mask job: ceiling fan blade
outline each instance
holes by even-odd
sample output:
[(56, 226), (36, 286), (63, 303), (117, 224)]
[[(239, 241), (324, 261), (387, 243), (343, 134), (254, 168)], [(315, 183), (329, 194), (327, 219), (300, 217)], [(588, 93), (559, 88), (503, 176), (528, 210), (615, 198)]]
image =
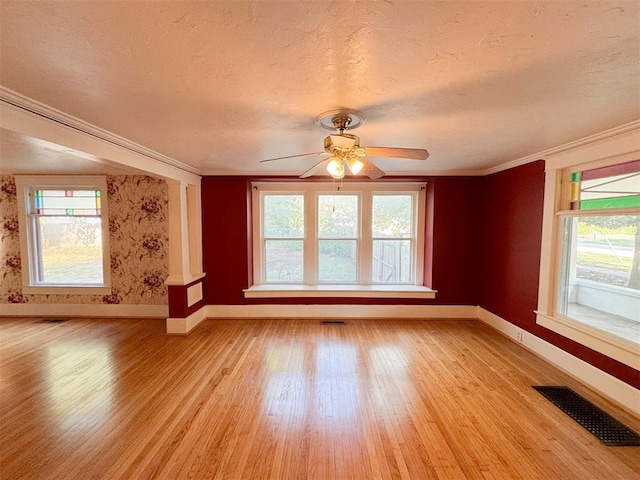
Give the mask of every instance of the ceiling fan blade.
[(324, 168), (326, 168), (326, 166), (332, 157), (331, 158), (327, 158), (322, 160), (304, 172), (299, 178), (306, 178), (311, 176), (317, 173), (323, 169)]
[(323, 151), (321, 152), (317, 152), (301, 154), (296, 155), (286, 156), (261, 160), (260, 163), (268, 162), (273, 161), (286, 159), (293, 158), (309, 156), (316, 155), (320, 155), (325, 153), (327, 153)]
[(365, 147), (365, 151), (367, 156), (399, 158), (421, 160), (426, 160), (429, 156), (429, 152), (424, 149), (405, 148), (385, 147)]
[(364, 165), (360, 173), (364, 174), (371, 179), (378, 179), (385, 175), (385, 172), (380, 169), (367, 159), (361, 157), (360, 159)]

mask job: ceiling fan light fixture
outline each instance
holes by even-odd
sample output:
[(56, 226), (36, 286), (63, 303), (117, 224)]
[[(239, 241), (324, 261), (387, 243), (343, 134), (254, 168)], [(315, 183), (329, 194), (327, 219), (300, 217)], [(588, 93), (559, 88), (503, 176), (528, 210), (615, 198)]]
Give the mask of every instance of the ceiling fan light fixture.
[(345, 175), (345, 170), (342, 159), (338, 157), (333, 157), (328, 163), (326, 168), (328, 173), (335, 179), (342, 179)]
[(353, 175), (357, 175), (361, 171), (364, 166), (364, 164), (357, 156), (353, 155), (346, 159), (347, 166)]
[(321, 113), (315, 120), (317, 125), (324, 129), (330, 130), (334, 132), (324, 138), (324, 151), (305, 154), (291, 155), (263, 160), (261, 162), (289, 159), (297, 157), (325, 155), (329, 157), (319, 161), (300, 175), (300, 178), (307, 178), (321, 172), (325, 169), (334, 179), (341, 179), (348, 173), (355, 176), (363, 175), (371, 179), (379, 179), (386, 174), (369, 159), (373, 157), (397, 158), (415, 160), (425, 160), (430, 156), (426, 149), (395, 147), (360, 147), (360, 137), (347, 132), (361, 125), (364, 121), (364, 115), (358, 111), (346, 109), (339, 109)]

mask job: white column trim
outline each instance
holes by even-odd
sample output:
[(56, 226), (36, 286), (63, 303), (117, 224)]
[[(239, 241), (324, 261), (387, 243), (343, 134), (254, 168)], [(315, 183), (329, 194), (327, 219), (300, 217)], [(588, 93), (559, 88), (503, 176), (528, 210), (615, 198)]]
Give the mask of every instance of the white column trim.
[(165, 285), (170, 286), (183, 286), (188, 285), (197, 281), (205, 277), (206, 275), (205, 273), (201, 273), (196, 275), (192, 275), (187, 278), (180, 278), (172, 279), (174, 278), (169, 278), (165, 281)]
[(187, 218), (189, 233), (188, 232), (189, 241), (188, 245), (189, 253), (189, 268), (191, 277), (197, 276), (203, 274), (202, 245), (202, 219), (201, 196), (201, 184), (199, 178), (197, 184), (192, 184), (187, 186), (186, 198), (187, 204)]
[(189, 251), (189, 231), (187, 201), (187, 184), (183, 182), (173, 181), (168, 181), (169, 211), (168, 217), (169, 227), (169, 275), (166, 282), (173, 285), (177, 282), (183, 282), (187, 279), (191, 278)]
[(203, 307), (185, 318), (166, 318), (166, 324), (167, 334), (170, 335), (186, 336), (197, 326), (207, 318), (207, 309)]

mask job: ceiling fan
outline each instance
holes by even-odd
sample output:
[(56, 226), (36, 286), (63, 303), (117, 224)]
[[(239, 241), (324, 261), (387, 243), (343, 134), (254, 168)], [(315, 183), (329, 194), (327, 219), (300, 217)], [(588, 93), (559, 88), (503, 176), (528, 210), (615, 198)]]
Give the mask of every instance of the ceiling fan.
[(322, 113), (316, 117), (315, 123), (323, 128), (337, 132), (324, 138), (324, 151), (266, 159), (260, 162), (267, 162), (292, 158), (316, 155), (330, 155), (314, 165), (302, 174), (299, 178), (306, 178), (326, 170), (334, 179), (342, 179), (348, 171), (353, 175), (363, 174), (372, 179), (379, 179), (386, 174), (370, 161), (368, 157), (387, 157), (420, 160), (426, 160), (430, 154), (424, 149), (387, 147), (362, 147), (358, 136), (344, 132), (356, 128), (364, 123), (365, 118), (363, 113), (355, 110), (339, 109)]

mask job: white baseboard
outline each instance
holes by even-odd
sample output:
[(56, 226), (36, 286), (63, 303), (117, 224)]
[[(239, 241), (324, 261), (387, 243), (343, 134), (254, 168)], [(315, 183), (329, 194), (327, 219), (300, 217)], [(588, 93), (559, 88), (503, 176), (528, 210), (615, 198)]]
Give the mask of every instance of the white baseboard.
[(177, 335), (184, 336), (189, 334), (192, 330), (206, 319), (207, 319), (207, 307), (203, 307), (185, 318), (167, 318), (166, 321), (167, 335)]
[(567, 373), (640, 417), (640, 391), (620, 380), (555, 346), (505, 320), (481, 307), (477, 307), (477, 318), (503, 334), (515, 340), (529, 350), (548, 361)]
[(358, 318), (398, 318), (402, 319), (471, 318), (477, 318), (476, 306), (405, 305), (367, 305), (341, 304), (307, 305), (293, 304), (291, 305), (210, 305), (206, 306), (208, 318)]
[(0, 304), (0, 315), (5, 316), (42, 316), (46, 317), (53, 316), (76, 317), (145, 317), (162, 318), (168, 316), (168, 305), (142, 305), (120, 304), (38, 304), (32, 303), (10, 304)]
[(186, 335), (207, 318), (217, 319), (230, 318), (364, 318), (390, 318), (413, 319), (449, 319), (453, 318), (468, 319), (477, 319), (477, 306), (471, 306), (398, 305), (304, 305), (295, 304), (291, 305), (209, 305), (205, 306), (186, 318), (167, 318), (167, 333), (173, 335)]

